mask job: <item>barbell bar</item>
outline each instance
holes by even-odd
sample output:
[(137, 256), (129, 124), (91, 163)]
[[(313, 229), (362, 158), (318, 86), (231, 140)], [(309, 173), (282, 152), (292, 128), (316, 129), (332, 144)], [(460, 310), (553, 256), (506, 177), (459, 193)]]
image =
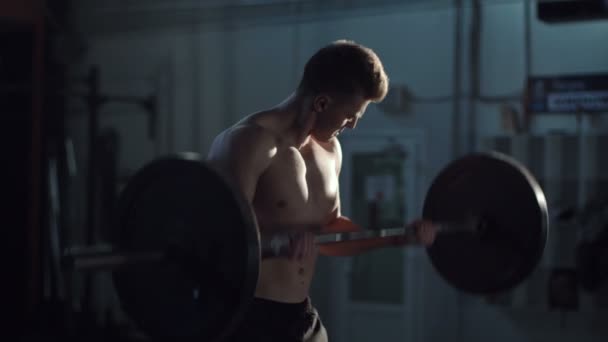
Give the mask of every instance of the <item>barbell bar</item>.
[[(176, 262), (183, 260), (176, 246), (172, 246), (163, 250), (132, 252), (117, 251), (110, 248), (100, 249), (95, 246), (68, 249), (63, 254), (63, 265), (68, 269), (76, 271), (84, 271), (111, 270), (123, 267), (137, 266), (143, 263)], [(387, 228), (378, 230), (365, 230), (349, 232), (317, 234), (314, 240), (316, 244), (321, 245), (337, 244), (347, 242), (364, 241), (374, 239), (388, 239), (400, 237), (415, 237), (415, 225), (409, 225), (404, 227)], [(261, 238), (261, 258), (270, 258), (286, 256), (289, 252), (290, 242), (297, 233), (291, 234), (275, 234), (265, 239)], [(482, 233), (482, 227), (473, 222), (459, 223), (434, 223), (437, 234), (456, 233), (462, 232), (467, 233)]]

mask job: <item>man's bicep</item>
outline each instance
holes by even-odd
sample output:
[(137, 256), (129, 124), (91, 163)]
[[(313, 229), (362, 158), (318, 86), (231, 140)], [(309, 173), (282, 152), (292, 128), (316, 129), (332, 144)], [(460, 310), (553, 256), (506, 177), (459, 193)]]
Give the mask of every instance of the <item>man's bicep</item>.
[(341, 209), (340, 180), (340, 176), (342, 165), (342, 151), (341, 146), (338, 139), (335, 137), (334, 144), (335, 162), (336, 182), (337, 186), (336, 195), (336, 208), (334, 212), (336, 218), (341, 216)]
[(330, 217), (327, 224), (322, 230), (323, 233), (334, 233), (347, 232), (358, 231), (362, 228), (358, 226), (348, 217), (342, 215), (340, 193), (338, 184), (336, 196), (336, 204), (333, 211), (331, 212)]
[(270, 138), (256, 127), (252, 128), (248, 128), (242, 132), (231, 142), (228, 156), (230, 173), (234, 179), (237, 186), (242, 192), (249, 203), (252, 203), (256, 190), (259, 179), (268, 167), (276, 151), (276, 146)]
[(237, 188), (245, 197), (248, 203), (252, 203), (254, 198), (260, 173), (255, 166), (254, 162), (237, 161), (237, 162), (232, 163), (233, 165), (230, 169), (231, 174)]
[(342, 214), (341, 202), (340, 189), (340, 185), (338, 180), (337, 190), (336, 197), (337, 195), (336, 202), (336, 206), (334, 210), (334, 214), (335, 218), (340, 217)]
[(343, 160), (341, 144), (337, 138), (335, 138), (334, 143), (334, 150), (335, 160), (336, 172), (339, 180), (339, 176), (342, 168), (342, 158)]
[(250, 171), (254, 169), (251, 161), (246, 160), (244, 157), (239, 156), (238, 152), (224, 146), (211, 152), (208, 156), (207, 162), (215, 167), (230, 184), (246, 198), (249, 203), (251, 203), (257, 182), (257, 177)]

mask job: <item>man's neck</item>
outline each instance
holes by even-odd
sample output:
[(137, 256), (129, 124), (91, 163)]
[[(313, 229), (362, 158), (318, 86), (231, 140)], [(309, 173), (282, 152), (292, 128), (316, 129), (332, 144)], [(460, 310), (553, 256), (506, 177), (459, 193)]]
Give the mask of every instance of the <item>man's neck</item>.
[(312, 111), (310, 102), (311, 101), (294, 93), (277, 106), (277, 110), (281, 112), (285, 120), (281, 120), (281, 131), (294, 138), (294, 143), (297, 148), (300, 148), (306, 144), (309, 140), (311, 131), (314, 125), (315, 115)]

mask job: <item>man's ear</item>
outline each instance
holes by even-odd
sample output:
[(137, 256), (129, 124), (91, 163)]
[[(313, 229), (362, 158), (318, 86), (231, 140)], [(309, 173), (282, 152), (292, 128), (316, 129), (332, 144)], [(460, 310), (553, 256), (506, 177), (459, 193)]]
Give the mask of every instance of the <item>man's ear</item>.
[(323, 95), (316, 95), (313, 101), (313, 109), (316, 113), (320, 113), (326, 110), (330, 102), (330, 98), (328, 96), (323, 94)]

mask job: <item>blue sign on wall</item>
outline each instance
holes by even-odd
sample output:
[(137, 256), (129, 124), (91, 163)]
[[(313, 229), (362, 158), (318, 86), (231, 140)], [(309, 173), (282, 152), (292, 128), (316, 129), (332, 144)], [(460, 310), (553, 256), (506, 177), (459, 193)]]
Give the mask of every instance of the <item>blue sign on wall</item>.
[(593, 113), (608, 112), (608, 74), (592, 74), (588, 75), (581, 75), (546, 77), (531, 77), (528, 81), (527, 108), (529, 113), (576, 113), (580, 112)]

